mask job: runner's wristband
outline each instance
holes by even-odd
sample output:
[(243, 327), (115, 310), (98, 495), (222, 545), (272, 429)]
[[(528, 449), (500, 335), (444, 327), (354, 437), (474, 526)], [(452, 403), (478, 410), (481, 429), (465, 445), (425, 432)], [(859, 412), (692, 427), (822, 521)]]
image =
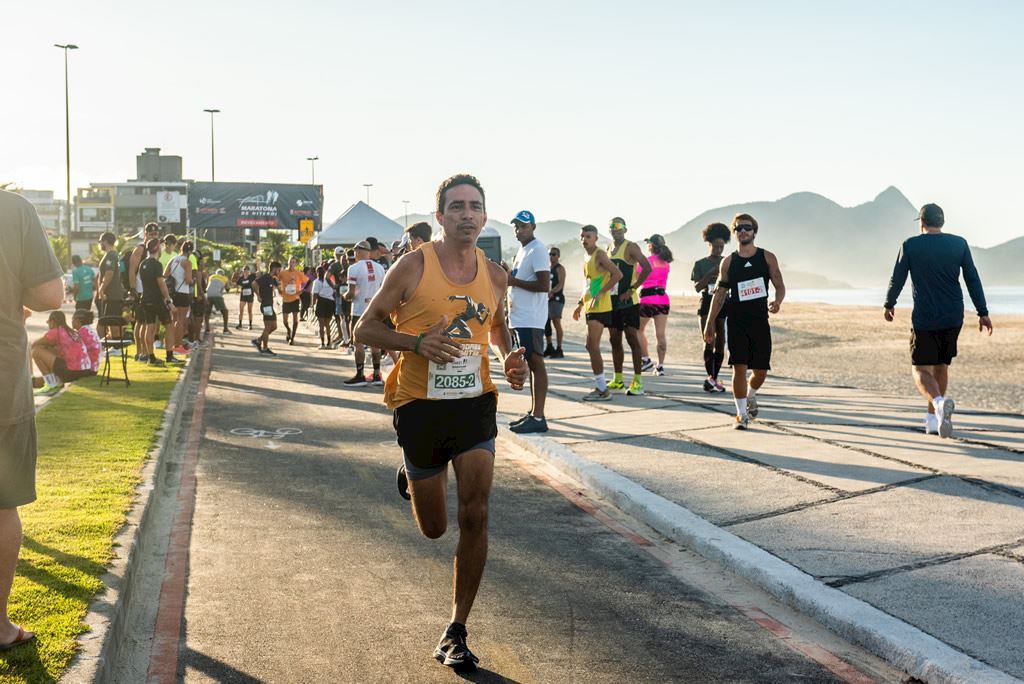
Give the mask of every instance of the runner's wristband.
[(418, 354), (419, 347), (421, 342), (425, 335), (426, 334), (422, 332), (417, 335), (413, 351)]

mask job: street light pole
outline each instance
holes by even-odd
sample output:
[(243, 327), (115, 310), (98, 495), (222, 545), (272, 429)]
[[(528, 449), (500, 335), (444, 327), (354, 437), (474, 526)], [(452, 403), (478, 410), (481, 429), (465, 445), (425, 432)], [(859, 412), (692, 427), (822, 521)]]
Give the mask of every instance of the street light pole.
[(315, 162), (320, 158), (317, 156), (312, 156), (305, 159), (311, 162), (311, 185), (315, 185)]
[(214, 136), (214, 114), (219, 113), (221, 110), (213, 108), (214, 109), (204, 109), (203, 111), (210, 114), (210, 123), (211, 155), (211, 182), (215, 182), (215, 159)]
[(405, 205), (405, 224), (407, 228), (409, 224), (408, 211), (409, 200), (403, 200), (403, 204)]
[(68, 50), (73, 50), (78, 49), (78, 46), (73, 44), (54, 44), (54, 46), (64, 50), (65, 81), (66, 137), (66, 187), (67, 201), (66, 214), (67, 222), (66, 227), (67, 229), (66, 236), (70, 244), (72, 202), (71, 193), (70, 170), (70, 140), (69, 89), (68, 66)]
[(371, 183), (364, 183), (363, 185), (366, 189), (366, 194), (367, 196), (366, 203), (369, 207), (370, 203), (370, 188), (374, 185)]

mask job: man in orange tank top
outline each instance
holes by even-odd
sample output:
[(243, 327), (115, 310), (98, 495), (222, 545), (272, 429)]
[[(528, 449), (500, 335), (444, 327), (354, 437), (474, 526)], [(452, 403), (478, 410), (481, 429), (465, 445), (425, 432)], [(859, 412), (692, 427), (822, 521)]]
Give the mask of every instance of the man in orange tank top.
[[(427, 243), (400, 259), (388, 270), (380, 289), (353, 330), (358, 343), (402, 352), (385, 385), (385, 401), (394, 411), (394, 424), (406, 464), (398, 472), (400, 492), (407, 486), (417, 527), (427, 538), (439, 538), (447, 529), (447, 490), (449, 461), (455, 470), (458, 489), (459, 540), (455, 560), (452, 618), (433, 654), (437, 660), (458, 671), (474, 671), (479, 661), (466, 645), (466, 623), (482, 577), (488, 546), (488, 503), (493, 475), (496, 428), (496, 389), (490, 379), (488, 346), (502, 359), (505, 378), (513, 389), (522, 390), (528, 374), (523, 348), (514, 349), (503, 311), (508, 277), (499, 265), (489, 262), (475, 243), (487, 220), (483, 187), (474, 176), (459, 174), (444, 181), (438, 190), (436, 219), (443, 229), (440, 240)], [(384, 322), (391, 317), (396, 329), (392, 330)]]

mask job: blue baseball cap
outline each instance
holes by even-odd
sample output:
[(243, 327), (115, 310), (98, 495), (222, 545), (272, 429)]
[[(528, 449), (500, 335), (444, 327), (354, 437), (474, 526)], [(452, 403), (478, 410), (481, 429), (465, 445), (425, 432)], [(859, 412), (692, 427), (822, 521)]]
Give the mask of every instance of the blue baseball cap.
[(512, 220), (513, 222), (517, 221), (526, 224), (536, 224), (535, 218), (531, 211), (525, 210), (521, 210)]

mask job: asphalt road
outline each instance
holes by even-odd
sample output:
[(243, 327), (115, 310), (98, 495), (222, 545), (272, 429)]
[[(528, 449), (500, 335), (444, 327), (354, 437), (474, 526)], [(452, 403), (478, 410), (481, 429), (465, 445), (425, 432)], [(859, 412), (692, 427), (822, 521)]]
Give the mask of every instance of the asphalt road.
[[(401, 458), (379, 388), (344, 389), (340, 381), (351, 374), (351, 357), (312, 350), (312, 338), (301, 334), (296, 348), (277, 347), (278, 358), (261, 357), (248, 343), (248, 333), (217, 340), (197, 419), (196, 485), (177, 676), (187, 682), (422, 682), (451, 680), (455, 675), (431, 658), (450, 611), (452, 559), (458, 532), (452, 505), (448, 534), (435, 542), (420, 535), (394, 485), (394, 470)], [(688, 682), (897, 681), (899, 675), (795, 616), (787, 627), (770, 619), (756, 607), (768, 600), (598, 503), (577, 495), (570, 484), (553, 481), (512, 446), (499, 442), (490, 524), (490, 556), (480, 592), (468, 624), (470, 645), (484, 668), (471, 680), (497, 682)], [(845, 667), (833, 651), (872, 674)]]

